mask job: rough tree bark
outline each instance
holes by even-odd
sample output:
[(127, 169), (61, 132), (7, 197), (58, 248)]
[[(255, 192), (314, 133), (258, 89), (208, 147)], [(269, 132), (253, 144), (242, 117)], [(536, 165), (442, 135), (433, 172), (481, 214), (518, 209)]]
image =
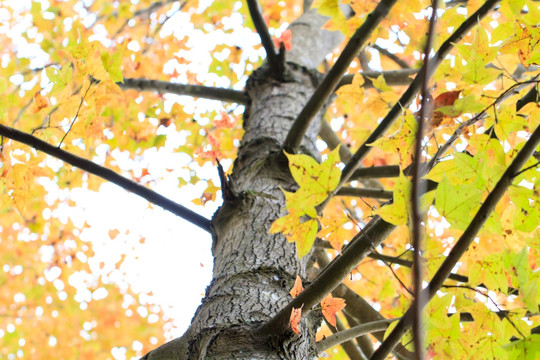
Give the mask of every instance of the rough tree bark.
[[(311, 359), (317, 354), (314, 335), (320, 322), (320, 315), (314, 311), (302, 319), (300, 336), (289, 331), (278, 336), (260, 336), (253, 332), (291, 301), (290, 292), (297, 274), (306, 282), (306, 265), (309, 255), (299, 262), (294, 244), (288, 242), (282, 234), (269, 234), (269, 228), (273, 221), (284, 213), (285, 201), (281, 188), (293, 192), (297, 186), (290, 174), (282, 146), (292, 124), (318, 85), (321, 75), (314, 69), (342, 39), (341, 34), (320, 29), (326, 20), (312, 10), (307, 12), (290, 26), (293, 36), (292, 50), (286, 53), (285, 70), (280, 79), (275, 78), (266, 64), (252, 74), (245, 89), (249, 99), (244, 116), (244, 134), (230, 180), (233, 196), (226, 197), (222, 206), (213, 217), (213, 249), (214, 261), (213, 278), (201, 305), (194, 316), (191, 326), (184, 336), (147, 354), (146, 359), (186, 358), (192, 359)], [(312, 122), (303, 140), (300, 151), (318, 157), (315, 144), (325, 106)]]

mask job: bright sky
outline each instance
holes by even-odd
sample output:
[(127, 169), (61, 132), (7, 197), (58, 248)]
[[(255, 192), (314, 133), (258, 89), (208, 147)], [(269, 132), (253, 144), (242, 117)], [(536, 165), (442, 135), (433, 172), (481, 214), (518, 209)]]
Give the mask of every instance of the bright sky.
[[(148, 203), (148, 202), (109, 183), (103, 184), (97, 194), (84, 189), (60, 189), (54, 182), (43, 179), (42, 183), (49, 192), (48, 199), (69, 197), (77, 203), (75, 207), (66, 207), (55, 212), (45, 211), (44, 216), (64, 221), (68, 218), (78, 226), (88, 223), (91, 227), (84, 229), (81, 234), (81, 239), (91, 242), (96, 256), (88, 261), (95, 275), (106, 275), (105, 279), (125, 287), (129, 284), (136, 293), (151, 293), (151, 296), (140, 295), (138, 301), (161, 305), (167, 316), (172, 318), (177, 328), (167, 334), (172, 337), (181, 335), (188, 326), (210, 280), (212, 270), (211, 239), (208, 233), (172, 214)], [(121, 169), (139, 174), (143, 167), (148, 169), (149, 175), (145, 177), (152, 189), (209, 218), (221, 203), (220, 192), (215, 201), (208, 201), (204, 207), (191, 204), (192, 197), (201, 195), (206, 186), (204, 182), (180, 187), (179, 178), (189, 179), (189, 171), (195, 171), (198, 177), (219, 184), (217, 169), (209, 163), (202, 167), (190, 162), (190, 157), (176, 152), (177, 148), (185, 143), (186, 134), (170, 125), (168, 129), (160, 128), (158, 134), (167, 134), (167, 140), (164, 148), (147, 150), (134, 160), (127, 154), (113, 149), (112, 153)], [(209, 51), (216, 42), (232, 46), (241, 44), (244, 51), (260, 42), (256, 33), (241, 26), (243, 21), (238, 13), (222, 20), (224, 24), (234, 30), (226, 35), (222, 32), (210, 36), (193, 28), (188, 15), (179, 11), (161, 28), (161, 35), (173, 34), (180, 39), (188, 35), (193, 50), (182, 54), (190, 63), (185, 65), (170, 63), (163, 68), (166, 74), (175, 69), (182, 75), (187, 70), (199, 74), (198, 80), (213, 86), (242, 89), (246, 77), (236, 84), (231, 84), (229, 79), (206, 73), (211, 61)], [(0, 7), (0, 35), (11, 37), (18, 46), (19, 56), (31, 58), (31, 67), (39, 68), (49, 63), (48, 55), (40, 50), (39, 46), (29, 44), (21, 35), (32, 23), (27, 16), (19, 16), (16, 27), (10, 28), (1, 25), (1, 20), (9, 18), (9, 11)], [(202, 125), (211, 120), (204, 118), (205, 111), (228, 109), (238, 115), (242, 113), (243, 107), (208, 100), (168, 94), (164, 107), (169, 110), (174, 101), (184, 105), (184, 111), (193, 115)], [(84, 285), (84, 276), (70, 278), (71, 285), (81, 289), (77, 295), (80, 301), (105, 294), (90, 294)], [(111, 44), (103, 27), (97, 26), (91, 40), (98, 40), (107, 46)], [(9, 6), (20, 11), (31, 8), (31, 1), (18, 0), (9, 2)], [(30, 89), (40, 78), (36, 76), (29, 84), (22, 84), (22, 77), (13, 76), (10, 80), (25, 89)], [(93, 161), (103, 163), (105, 151), (110, 150), (104, 144)], [(255, 59), (264, 56), (264, 49), (244, 53)], [(52, 159), (48, 162), (53, 168), (62, 166), (62, 162)], [(127, 254), (119, 270), (115, 270), (115, 264), (121, 259), (123, 254)], [(201, 1), (199, 11), (203, 11), (212, 1)], [(242, 65), (236, 65), (235, 72), (242, 75), (245, 70)], [(48, 82), (44, 73), (40, 73), (42, 86), (47, 86)], [(226, 171), (233, 163), (226, 160), (221, 162)], [(85, 12), (81, 2), (77, 6), (82, 17)], [(89, 16), (83, 23), (90, 25), (95, 19)], [(129, 46), (133, 51), (140, 46), (132, 41)], [(43, 0), (43, 9), (47, 10), (49, 3)], [(46, 261), (48, 255), (46, 249), (41, 258)], [(176, 11), (180, 4), (176, 4), (169, 14)], [(70, 27), (70, 19), (64, 21), (65, 26)], [(2, 58), (2, 63), (9, 62), (10, 58)], [(177, 82), (186, 83), (181, 75)], [(235, 8), (243, 6), (241, 2), (236, 2)], [(119, 229), (117, 234), (109, 231)], [(53, 271), (48, 276), (56, 276)]]

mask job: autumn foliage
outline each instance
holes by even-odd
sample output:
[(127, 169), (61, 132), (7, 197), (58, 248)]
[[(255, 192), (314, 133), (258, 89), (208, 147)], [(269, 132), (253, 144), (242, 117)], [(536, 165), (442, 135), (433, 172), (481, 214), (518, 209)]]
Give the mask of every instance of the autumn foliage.
[[(124, 261), (141, 238), (131, 233), (124, 253), (101, 263), (95, 255), (95, 241), (85, 235), (92, 226), (76, 215), (85, 207), (76, 201), (76, 191), (98, 192), (106, 179), (212, 232), (210, 221), (181, 205), (177, 208), (151, 196), (162, 182), (190, 189), (191, 209), (213, 208), (221, 201), (224, 184), (212, 179), (218, 160), (230, 175), (244, 133), (242, 113), (250, 103), (244, 91), (247, 78), (264, 63), (270, 50), (262, 46), (245, 2), (221, 1), (52, 1), (4, 2), (0, 8), (0, 334), (0, 358), (85, 359), (139, 357), (168, 340), (174, 326), (150, 294), (137, 292), (126, 280)], [(295, 243), (298, 259), (312, 265), (306, 278), (287, 285), (292, 301), (304, 292), (302, 284), (324, 272), (323, 262), (338, 259), (378, 218), (392, 228), (387, 237), (370, 249), (339, 283), (375, 309), (381, 318), (402, 318), (414, 302), (411, 233), (411, 202), (417, 201), (424, 214), (421, 256), (424, 281), (433, 279), (458, 243), (466, 234), (489, 198), (540, 125), (539, 85), (540, 69), (540, 2), (531, 0), (504, 1), (475, 19), (470, 16), (490, 1), (447, 1), (440, 4), (430, 57), (424, 55), (428, 25), (433, 13), (430, 0), (398, 1), (368, 38), (329, 97), (317, 147), (321, 154), (308, 154), (296, 149), (282, 149), (296, 188), (281, 190), (285, 207), (269, 224), (268, 231)], [(537, 145), (518, 172), (509, 175), (510, 182), (466, 248), (424, 309), (425, 356), (437, 359), (532, 359), (540, 357), (540, 202), (539, 149)], [(326, 76), (360, 26), (365, 23), (380, 1), (313, 0), (313, 10), (328, 17), (323, 28), (343, 34), (344, 42), (315, 70)], [(357, 323), (348, 300), (329, 292), (310, 309), (299, 305), (287, 314), (289, 330), (299, 335), (303, 314), (318, 310), (327, 323), (319, 328), (317, 340)], [(294, 47), (294, 34), (286, 27), (302, 14), (302, 0), (266, 0), (259, 3), (277, 58)], [(412, 166), (420, 163), (423, 194), (412, 198)], [(353, 358), (345, 346), (320, 350), (333, 359)], [(405, 329), (397, 348), (414, 352), (412, 331)], [(365, 336), (375, 348), (392, 333), (394, 322), (381, 337)], [(434, 64), (425, 80), (419, 71), (429, 58)], [(114, 241), (120, 232), (112, 227), (102, 234)], [(470, 27), (456, 39), (450, 37), (468, 21)], [(419, 137), (423, 149), (419, 158), (415, 157), (414, 146)], [(165, 164), (152, 163), (155, 154), (172, 160)], [(417, 137), (418, 121), (425, 121), (424, 133)], [(214, 88), (228, 89), (227, 93), (211, 93)], [(428, 93), (418, 91), (423, 80)], [(440, 59), (436, 54), (442, 47), (446, 51)], [(98, 165), (92, 170), (83, 159)], [(353, 8), (349, 15), (340, 4)], [(360, 150), (356, 163), (350, 159)]]

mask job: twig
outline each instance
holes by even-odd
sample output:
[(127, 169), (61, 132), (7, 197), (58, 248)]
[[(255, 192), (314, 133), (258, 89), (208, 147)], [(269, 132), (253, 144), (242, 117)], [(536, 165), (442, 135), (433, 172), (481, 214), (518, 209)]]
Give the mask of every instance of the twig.
[(261, 326), (258, 330), (261, 335), (284, 332), (288, 325), (288, 320), (293, 307), (298, 309), (303, 305), (303, 314), (309, 312), (314, 305), (318, 303), (329, 293), (339, 285), (358, 264), (365, 257), (391, 233), (395, 226), (384, 221), (378, 217), (374, 217), (368, 226), (354, 237), (345, 251), (331, 262), (308, 287), (265, 324)]
[(371, 47), (376, 50), (380, 53), (387, 57), (391, 60), (393, 61), (402, 68), (405, 69), (410, 69), (411, 67), (407, 62), (397, 56), (386, 49), (383, 48), (376, 44), (372, 44)]
[(432, 109), (428, 102), (428, 86), (429, 80), (428, 76), (430, 63), (429, 58), (435, 33), (435, 27), (437, 16), (438, 0), (432, 0), (432, 11), (427, 38), (424, 51), (424, 65), (420, 74), (421, 80), (421, 106), (415, 138), (412, 168), (411, 191), (411, 215), (413, 258), (412, 276), (413, 290), (415, 302), (413, 321), (413, 338), (416, 360), (424, 360), (424, 339), (422, 325), (422, 310), (427, 300), (424, 298), (422, 290), (423, 278), (423, 263), (421, 255), (423, 247), (423, 235), (422, 224), (424, 216), (420, 203), (420, 195), (425, 192), (426, 183), (421, 181), (421, 172), (420, 163), (422, 155), (422, 141), (424, 137), (424, 124), (427, 118), (432, 115)]
[(383, 331), (393, 322), (399, 320), (399, 317), (394, 319), (390, 319), (380, 320), (364, 324), (359, 325), (351, 328), (347, 330), (338, 332), (318, 342), (317, 343), (317, 350), (319, 353), (334, 346), (341, 344), (346, 341), (353, 339), (361, 335), (367, 334), (378, 331)]
[[(405, 69), (401, 70), (391, 70), (379, 72), (375, 71), (360, 72), (359, 74), (363, 76), (364, 80), (363, 88), (372, 88), (373, 86), (372, 78), (377, 78), (382, 75), (385, 80), (387, 85), (392, 86), (396, 86), (409, 85), (412, 81), (411, 77), (417, 74), (419, 69)], [(354, 73), (349, 75), (345, 75), (340, 81), (337, 86), (337, 88), (342, 87), (340, 86), (351, 84), (354, 76)]]
[[(355, 153), (342, 172), (342, 178), (336, 190), (337, 190), (346, 183), (358, 165), (365, 157), (371, 148), (369, 145), (383, 135), (414, 98), (421, 85), (420, 78), (416, 77), (405, 92), (377, 127)], [(430, 78), (434, 71), (454, 46), (457, 43), (467, 34), (469, 30), (477, 24), (479, 20), (488, 14), (500, 0), (487, 0), (474, 14), (462, 23), (459, 27), (441, 46), (437, 52), (430, 61), (426, 77)], [(323, 208), (328, 202), (331, 196), (319, 207)]]
[(380, 189), (364, 188), (342, 187), (336, 195), (339, 196), (348, 196), (363, 197), (374, 198), (387, 199), (391, 199), (394, 193), (391, 191)]
[(68, 135), (72, 128), (78, 118), (81, 108), (88, 93), (91, 87), (94, 83), (93, 79), (92, 78), (82, 98), (81, 99), (75, 115), (69, 126), (68, 130), (65, 132), (59, 143), (57, 147), (60, 148), (67, 135)]
[[(428, 299), (432, 298), (440, 288), (448, 277), (452, 269), (468, 248), (498, 202), (511, 184), (515, 174), (521, 169), (540, 142), (540, 124), (531, 135), (485, 200), (467, 228), (448, 255), (439, 268), (424, 292)], [(397, 325), (372, 356), (371, 360), (383, 360), (399, 341), (412, 324), (413, 311), (414, 303), (407, 311)]]
[[(350, 360), (368, 360), (356, 344), (350, 339), (348, 339), (340, 343), (340, 344)], [(326, 319), (324, 319), (327, 325), (330, 329), (334, 335), (330, 336), (331, 337), (344, 331), (347, 331), (341, 320), (336, 316), (336, 325), (335, 329)], [(317, 352), (320, 353), (325, 349), (319, 350), (317, 345)]]
[(171, 93), (181, 95), (185, 95), (210, 99), (236, 103), (241, 104), (247, 104), (248, 100), (248, 96), (242, 91), (227, 89), (210, 87), (198, 85), (190, 85), (173, 83), (165, 81), (155, 80), (140, 78), (124, 78), (123, 83), (116, 83), (123, 89), (133, 89), (141, 91), (153, 91)]
[(259, 5), (257, 0), (246, 0), (250, 14), (252, 20), (254, 24), (256, 30), (259, 35), (262, 44), (266, 52), (272, 73), (276, 75), (280, 75), (279, 69), (280, 67), (278, 57), (275, 50), (272, 39), (269, 33), (268, 29), (259, 9)]
[(208, 232), (212, 234), (211, 221), (195, 212), (181, 205), (176, 203), (165, 197), (118, 174), (112, 170), (99, 165), (93, 162), (58, 148), (42, 140), (31, 135), (9, 127), (0, 124), (0, 135), (25, 144), (35, 149), (43, 152), (90, 173), (96, 175), (117, 185), (124, 189), (140, 196), (152, 203), (159, 206), (188, 221)]
[(283, 145), (284, 149), (290, 152), (294, 153), (301, 143), (310, 123), (315, 116), (333, 93), (337, 85), (353, 59), (354, 59), (360, 49), (381, 21), (385, 18), (391, 7), (395, 4), (396, 0), (382, 0), (372, 12), (368, 16), (366, 20), (360, 28), (354, 33), (336, 62), (304, 107), (294, 122), (289, 132)]

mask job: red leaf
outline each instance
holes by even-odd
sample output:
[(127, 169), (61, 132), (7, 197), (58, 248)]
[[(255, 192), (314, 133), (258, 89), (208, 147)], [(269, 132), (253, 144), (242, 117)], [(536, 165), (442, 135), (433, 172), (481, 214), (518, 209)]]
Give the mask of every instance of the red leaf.
[(457, 91), (451, 91), (443, 93), (442, 93), (435, 98), (434, 103), (434, 108), (436, 109), (443, 106), (449, 106), (453, 105), (456, 100), (458, 99), (461, 92), (461, 90)]

